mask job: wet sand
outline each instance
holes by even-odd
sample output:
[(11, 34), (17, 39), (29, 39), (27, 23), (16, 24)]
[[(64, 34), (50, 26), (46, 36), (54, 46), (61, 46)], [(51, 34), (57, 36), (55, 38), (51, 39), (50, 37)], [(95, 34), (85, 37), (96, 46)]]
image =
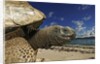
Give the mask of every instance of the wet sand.
[(88, 46), (76, 45), (72, 46), (74, 45), (67, 45), (69, 46), (64, 47), (66, 46), (61, 47), (63, 46), (53, 46), (49, 49), (39, 49), (38, 51), (37, 58), (44, 58), (44, 61), (56, 61), (69, 60), (76, 60), (89, 59), (94, 59), (95, 57), (95, 47), (93, 46)]

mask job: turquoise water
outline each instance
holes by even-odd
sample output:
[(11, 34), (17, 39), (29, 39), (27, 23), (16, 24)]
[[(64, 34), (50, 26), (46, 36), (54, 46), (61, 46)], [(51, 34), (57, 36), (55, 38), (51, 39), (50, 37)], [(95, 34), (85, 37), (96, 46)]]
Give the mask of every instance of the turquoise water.
[(79, 39), (75, 39), (73, 40), (68, 44), (72, 44), (83, 45), (95, 45), (95, 38), (83, 38)]

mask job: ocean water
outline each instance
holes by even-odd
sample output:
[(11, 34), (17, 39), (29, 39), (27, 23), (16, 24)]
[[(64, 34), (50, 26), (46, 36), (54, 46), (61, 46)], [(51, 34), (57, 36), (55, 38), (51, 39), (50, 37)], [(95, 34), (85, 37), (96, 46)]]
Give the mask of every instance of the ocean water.
[(68, 44), (72, 44), (81, 45), (95, 45), (95, 38), (78, 38), (80, 39), (75, 39), (69, 42)]

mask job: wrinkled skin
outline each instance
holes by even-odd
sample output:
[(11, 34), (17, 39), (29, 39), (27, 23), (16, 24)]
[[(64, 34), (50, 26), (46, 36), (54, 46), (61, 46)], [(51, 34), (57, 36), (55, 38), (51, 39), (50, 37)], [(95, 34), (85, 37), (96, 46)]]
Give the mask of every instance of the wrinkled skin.
[(75, 33), (73, 29), (69, 27), (65, 27), (57, 25), (53, 26), (50, 26), (40, 30), (33, 36), (31, 36), (33, 37), (29, 39), (29, 43), (31, 44), (34, 49), (41, 48), (48, 48), (53, 45), (61, 45), (65, 44), (65, 43), (70, 41), (75, 38)]

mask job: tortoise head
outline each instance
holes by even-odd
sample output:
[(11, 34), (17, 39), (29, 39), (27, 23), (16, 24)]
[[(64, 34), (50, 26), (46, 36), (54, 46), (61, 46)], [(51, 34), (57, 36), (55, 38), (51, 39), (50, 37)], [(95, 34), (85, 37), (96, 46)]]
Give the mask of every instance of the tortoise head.
[(53, 25), (55, 26), (50, 26), (43, 29), (47, 30), (48, 36), (49, 37), (50, 35), (50, 40), (52, 40), (51, 44), (56, 45), (61, 45), (65, 44), (65, 43), (70, 41), (75, 38), (76, 35), (74, 29), (72, 29), (72, 28), (67, 26), (67, 27), (60, 26), (58, 25)]
[(49, 31), (49, 33), (62, 39), (68, 40), (73, 39), (74, 39), (76, 35), (74, 29), (71, 29), (73, 28), (66, 26), (68, 27), (58, 26), (60, 25), (56, 25), (48, 27)]

